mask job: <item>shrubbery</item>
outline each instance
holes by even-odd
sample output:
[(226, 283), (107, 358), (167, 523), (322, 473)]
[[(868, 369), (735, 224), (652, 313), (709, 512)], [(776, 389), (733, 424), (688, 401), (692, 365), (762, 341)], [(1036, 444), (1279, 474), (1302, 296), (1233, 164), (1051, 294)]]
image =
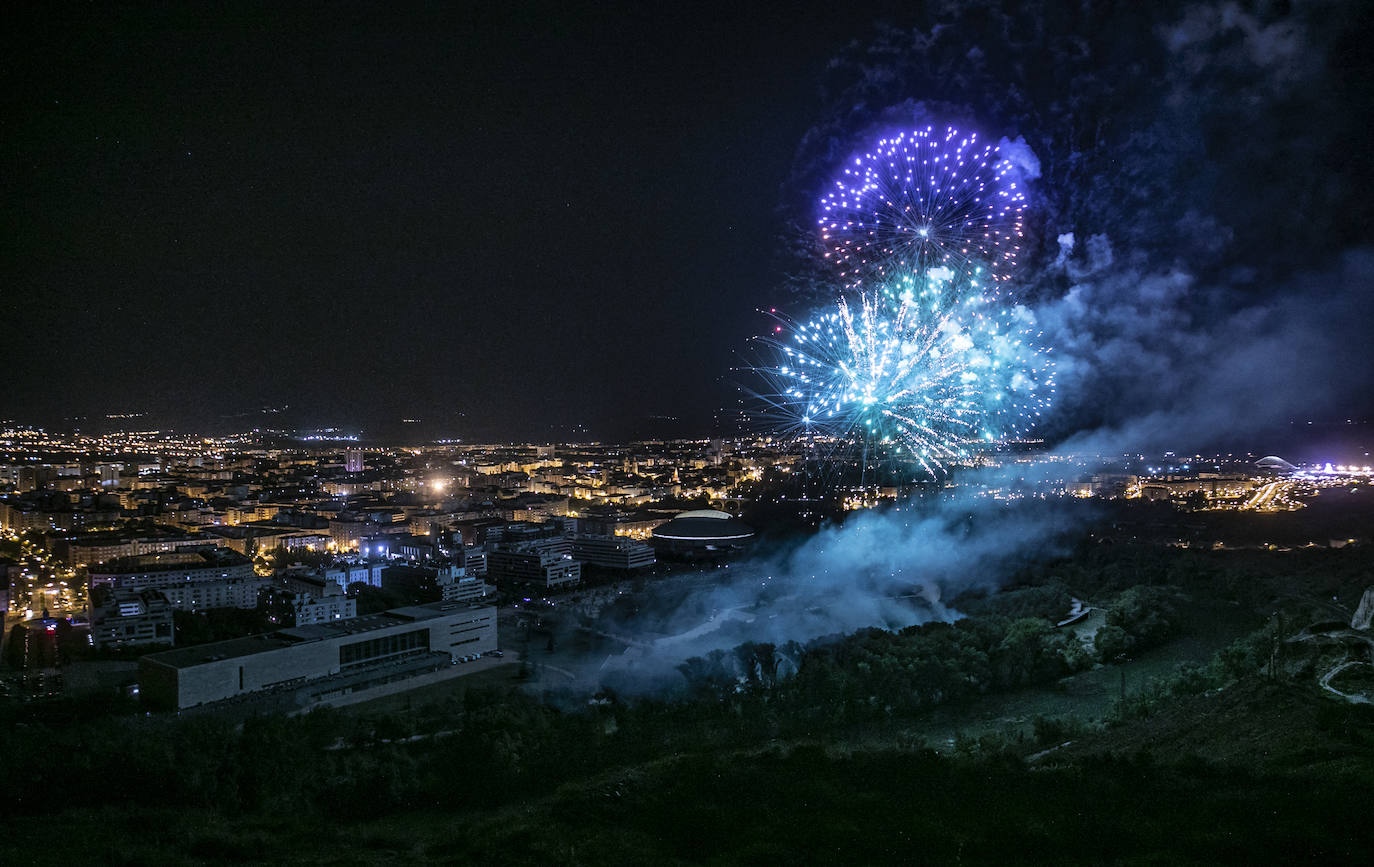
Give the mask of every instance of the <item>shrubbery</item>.
[[(99, 806), (118, 799), (134, 807), (203, 808), (229, 815), (315, 810), (321, 818), (366, 817), (397, 810), (492, 806), (554, 791), (558, 786), (677, 754), (719, 755), (737, 749), (755, 749), (771, 741), (840, 740), (855, 732), (900, 732), (904, 719), (934, 706), (987, 693), (1052, 682), (1095, 663), (1071, 629), (1052, 627), (1071, 594), (1106, 600), (1119, 580), (1177, 580), (1167, 557), (1126, 554), (1111, 568), (1092, 573), (1078, 561), (1058, 562), (1000, 601), (991, 596), (967, 606), (971, 616), (953, 623), (929, 623), (893, 632), (874, 628), (810, 645), (750, 643), (687, 661), (681, 670), (688, 688), (677, 697), (620, 700), (610, 691), (599, 706), (566, 711), (518, 693), (469, 689), (465, 696), (418, 712), (371, 718), (324, 709), (299, 718), (250, 719), (241, 729), (213, 717), (92, 719), (80, 713), (52, 722), (0, 725), (0, 748), (11, 780), (0, 802), (8, 813), (50, 813), (54, 805)], [(1165, 640), (1176, 630), (1178, 590), (1154, 585), (1128, 587), (1112, 600), (1095, 650), (1109, 657)], [(1263, 670), (1274, 645), (1271, 634), (1263, 630), (1222, 650), (1211, 664), (1181, 667), (1172, 679), (1149, 687), (1117, 710), (1119, 718), (1144, 715), (1172, 696), (1194, 694)], [(1033, 722), (1035, 743), (1051, 745), (1076, 736), (1072, 721), (1040, 719)], [(984, 756), (1001, 749), (995, 738), (968, 740), (966, 752)], [(1104, 567), (1099, 551), (1082, 555), (1093, 566)]]

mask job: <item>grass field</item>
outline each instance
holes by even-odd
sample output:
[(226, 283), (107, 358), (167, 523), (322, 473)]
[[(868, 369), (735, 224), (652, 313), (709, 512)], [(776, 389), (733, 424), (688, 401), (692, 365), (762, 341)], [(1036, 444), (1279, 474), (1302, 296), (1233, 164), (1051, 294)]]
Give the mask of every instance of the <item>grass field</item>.
[(1020, 727), (1028, 731), (1034, 717), (1075, 717), (1084, 721), (1102, 720), (1119, 696), (1137, 691), (1152, 679), (1170, 675), (1180, 664), (1189, 662), (1206, 663), (1213, 654), (1258, 626), (1257, 618), (1235, 606), (1211, 605), (1184, 609), (1179, 616), (1180, 631), (1173, 639), (1117, 665), (1100, 667), (1071, 676), (1053, 685), (982, 697), (970, 702), (939, 707), (925, 714), (910, 730), (938, 750), (952, 745), (959, 736), (976, 736)]
[(449, 699), (461, 700), (468, 689), (508, 686), (514, 687), (523, 683), (517, 678), (520, 667), (519, 662), (511, 661), (472, 674), (456, 677), (437, 683), (340, 708), (342, 712), (363, 716), (387, 714), (411, 710)]

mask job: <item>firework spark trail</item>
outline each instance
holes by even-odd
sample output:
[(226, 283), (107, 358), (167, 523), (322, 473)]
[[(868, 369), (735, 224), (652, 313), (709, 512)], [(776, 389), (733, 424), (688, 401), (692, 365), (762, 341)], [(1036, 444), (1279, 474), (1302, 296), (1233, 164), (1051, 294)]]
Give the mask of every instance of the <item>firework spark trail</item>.
[(994, 442), (1015, 437), (1032, 425), (1053, 394), (1053, 365), (1037, 344), (1033, 318), (1022, 308), (1011, 306), (1001, 292), (1019, 251), (1026, 199), (1011, 162), (973, 135), (928, 127), (889, 135), (846, 162), (821, 204), (820, 233), (842, 282), (833, 308), (804, 323), (778, 316), (774, 333), (763, 339), (767, 361), (754, 369), (766, 386), (755, 397), (756, 408), (780, 435), (861, 446), (864, 467), (872, 444), (901, 454), (933, 478), (946, 475), (950, 463), (968, 458), (972, 441)]
[(777, 316), (778, 328), (762, 341), (772, 362), (755, 369), (769, 386), (757, 396), (772, 424), (788, 435), (882, 444), (896, 448), (934, 478), (945, 474), (949, 463), (967, 457), (971, 440), (993, 441), (1017, 434), (1033, 422), (1053, 391), (1053, 366), (1035, 344), (1035, 335), (1011, 313), (976, 293), (937, 286), (933, 291), (916, 292), (911, 275), (889, 290), (859, 293), (855, 301), (841, 297), (834, 309), (801, 324)]
[(838, 265), (841, 277), (851, 289), (908, 269), (919, 272), (946, 266), (975, 282), (986, 280), (994, 284), (1007, 280), (1020, 248), (1026, 199), (1013, 175), (1013, 164), (1000, 156), (996, 145), (980, 145), (976, 134), (962, 135), (951, 126), (941, 132), (930, 127), (881, 138), (871, 150), (848, 161), (821, 202), (819, 224), (827, 258)]

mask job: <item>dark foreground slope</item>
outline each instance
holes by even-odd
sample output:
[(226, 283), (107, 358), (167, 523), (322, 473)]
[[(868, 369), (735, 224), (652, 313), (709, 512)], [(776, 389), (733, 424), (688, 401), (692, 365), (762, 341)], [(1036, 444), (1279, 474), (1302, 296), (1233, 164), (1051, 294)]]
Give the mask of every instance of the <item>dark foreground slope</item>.
[(780, 742), (758, 748), (691, 750), (572, 775), (553, 790), (506, 796), (471, 791), (481, 776), (451, 767), (452, 795), (407, 788), (397, 771), (442, 757), (431, 748), (372, 764), (373, 780), (338, 781), (359, 800), (333, 818), (305, 803), (235, 811), (130, 805), (70, 810), (59, 816), (60, 826), (84, 830), (53, 844), (39, 835), (15, 863), (285, 863), (302, 864), (463, 863), (501, 864), (1047, 863), (1213, 864), (1218, 863), (1366, 863), (1374, 832), (1367, 820), (1374, 783), (1374, 721), (1365, 709), (1340, 705), (1308, 688), (1253, 679), (1211, 696), (1187, 696), (1159, 701), (1146, 717), (1092, 731), (1059, 750), (1023, 743), (980, 754), (939, 755), (923, 748)]
[(1343, 703), (1321, 694), (1310, 685), (1256, 678), (1238, 682), (1227, 689), (1175, 698), (1144, 709), (1143, 717), (1086, 734), (1036, 760), (1045, 763), (1080, 763), (1104, 754), (1153, 756), (1162, 761), (1185, 759), (1246, 768), (1258, 775), (1316, 776), (1368, 781), (1370, 794), (1374, 794), (1374, 706)]
[(1170, 766), (1145, 757), (1097, 758), (1043, 770), (1030, 770), (1013, 761), (948, 760), (925, 753), (871, 750), (836, 757), (819, 748), (807, 747), (751, 755), (723, 754), (683, 756), (566, 785), (551, 795), (496, 810), (445, 811), (433, 805), (382, 819), (357, 823), (306, 822), (287, 815), (236, 820), (199, 812), (109, 810), (64, 816), (87, 831), (51, 850), (38, 840), (17, 863), (232, 863), (361, 864), (386, 862), (515, 864), (778, 863), (1366, 863), (1371, 836), (1367, 822), (1368, 786), (1348, 779), (1300, 775), (1267, 776), (1194, 762)]
[[(298, 718), (163, 717), (91, 703), (0, 705), (1, 814), (7, 864), (424, 863), (541, 864), (812, 863), (1367, 863), (1374, 830), (1366, 817), (1374, 790), (1374, 707), (1356, 702), (1369, 696), (1368, 640), (1348, 627), (1348, 607), (1371, 583), (1374, 549), (1295, 552), (1197, 552), (1101, 545), (1027, 573), (1012, 590), (959, 602), (967, 618), (899, 630), (867, 630), (800, 648), (748, 644), (683, 664), (683, 689), (672, 697), (622, 697), (611, 689), (544, 700), (514, 681), (402, 706), (317, 711)], [(1094, 604), (1096, 626), (1054, 627), (1072, 598)], [(1216, 635), (1222, 618), (1251, 631), (1213, 651)]]

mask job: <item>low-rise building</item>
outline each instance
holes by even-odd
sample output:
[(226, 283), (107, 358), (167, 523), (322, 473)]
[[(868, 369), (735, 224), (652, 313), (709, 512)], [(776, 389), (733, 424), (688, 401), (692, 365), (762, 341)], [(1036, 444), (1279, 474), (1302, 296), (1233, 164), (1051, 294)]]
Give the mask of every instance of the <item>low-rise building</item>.
[(89, 583), (92, 594), (102, 588), (129, 590), (151, 589), (161, 591), (174, 609), (190, 611), (217, 608), (252, 608), (256, 606), (260, 589), (269, 583), (269, 579), (256, 577), (249, 559), (226, 548), (203, 547), (195, 549), (122, 558), (89, 567)]
[(487, 570), (486, 552), (484, 548), (474, 547), (464, 548), (459, 556), (462, 561), (467, 574), (479, 577), (485, 577)]
[(469, 576), (460, 578), (442, 588), (443, 602), (459, 602), (471, 604), (486, 601), (493, 592), (493, 588), (478, 578)]
[(250, 609), (256, 607), (261, 589), (269, 584), (270, 579), (253, 576), (245, 578), (175, 584), (163, 587), (161, 591), (175, 609), (185, 611), (199, 611), (229, 608)]
[(377, 560), (370, 561), (352, 561), (340, 562), (324, 567), (323, 574), (326, 579), (334, 581), (344, 588), (354, 584), (364, 584), (375, 587), (381, 587), (381, 574), (386, 565), (385, 561)]
[(436, 540), (428, 536), (408, 534), (396, 539), (391, 552), (411, 561), (420, 561), (433, 560), (439, 557), (439, 548)]
[(572, 558), (572, 541), (563, 537), (499, 544), (487, 554), (487, 574), (493, 581), (538, 588), (545, 590), (560, 589), (578, 584), (581, 580), (581, 563)]
[(395, 564), (382, 570), (382, 588), (407, 592), (425, 601), (467, 601), (484, 597), (489, 589), (479, 580), (466, 574), (465, 568), (451, 563), (431, 563), (427, 564)]
[(658, 556), (691, 559), (723, 557), (744, 550), (754, 539), (754, 530), (729, 513), (713, 510), (695, 510), (681, 513), (668, 522), (654, 529), (651, 537)]
[(656, 561), (654, 549), (646, 543), (623, 536), (577, 536), (572, 539), (572, 557), (579, 561), (613, 569), (630, 570), (652, 566)]
[(495, 606), (441, 602), (407, 607), (337, 622), (288, 628), (271, 633), (151, 654), (140, 659), (140, 689), (145, 701), (153, 708), (173, 710), (269, 691), (294, 693), (294, 702), (302, 707), (323, 698), (437, 670), (470, 655), (478, 655), (497, 648), (497, 622)]
[(174, 644), (173, 606), (160, 591), (149, 589), (108, 589), (97, 593), (90, 603), (90, 632), (92, 644), (98, 648), (141, 645)]
[(55, 541), (52, 548), (54, 556), (71, 566), (90, 566), (122, 558), (154, 554), (164, 554), (186, 549), (200, 549), (210, 545), (223, 544), (219, 539), (198, 535), (125, 535), (106, 533), (84, 535)]
[(336, 584), (329, 582), (321, 593), (317, 594), (289, 590), (278, 587), (265, 587), (259, 592), (258, 607), (264, 611), (271, 622), (285, 626), (300, 626), (318, 623), (327, 623), (356, 617), (356, 599), (346, 596)]

